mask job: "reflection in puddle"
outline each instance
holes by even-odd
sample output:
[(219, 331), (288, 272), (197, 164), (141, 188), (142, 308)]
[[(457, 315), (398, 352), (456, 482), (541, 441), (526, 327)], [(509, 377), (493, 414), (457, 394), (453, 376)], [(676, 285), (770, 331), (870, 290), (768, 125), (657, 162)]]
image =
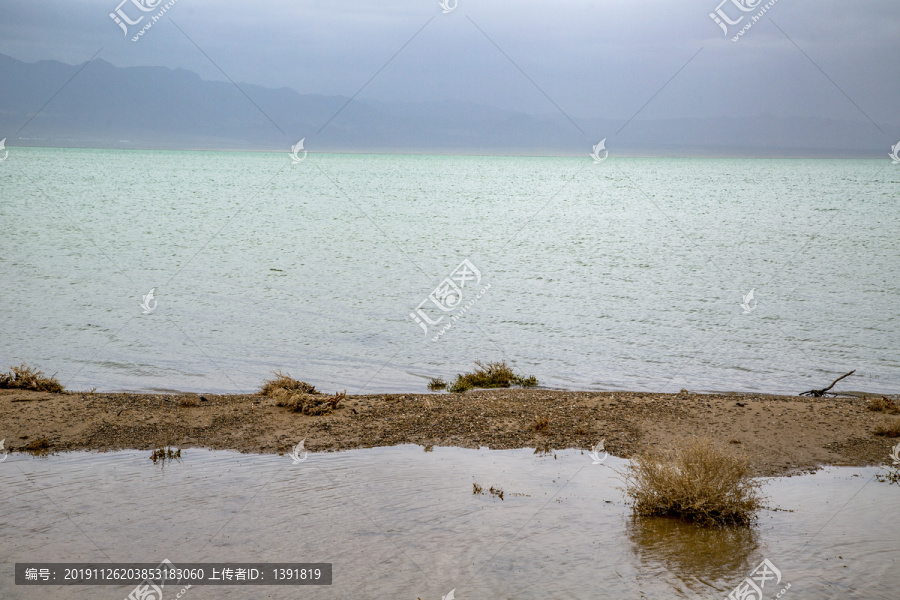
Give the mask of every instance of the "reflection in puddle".
[(699, 593), (708, 590), (706, 582), (717, 580), (724, 573), (749, 573), (758, 560), (760, 546), (759, 533), (754, 527), (702, 527), (671, 518), (659, 517), (630, 518), (627, 522), (625, 531), (638, 564), (651, 572), (661, 572), (668, 573), (680, 580), (689, 588)]
[[(453, 588), (457, 598), (723, 598), (767, 557), (792, 585), (785, 598), (891, 598), (898, 578), (897, 552), (900, 524), (894, 517), (900, 487), (875, 482), (876, 468), (831, 468), (810, 476), (767, 480), (768, 506), (754, 527), (707, 529), (667, 519), (634, 519), (624, 501), (615, 470), (626, 464), (615, 456), (596, 466), (588, 455), (571, 449), (537, 456), (530, 450), (499, 451), (401, 446), (309, 455), (298, 465), (290, 457), (188, 449), (162, 470), (148, 459), (147, 451), (59, 454), (39, 459), (12, 453), (0, 468), (0, 599), (123, 599), (130, 590), (122, 587), (15, 587), (11, 578), (16, 561), (191, 562), (211, 561), (332, 562), (335, 582), (329, 588), (302, 589), (303, 598), (439, 598)], [(247, 598), (245, 588), (195, 586), (185, 600)], [(253, 591), (266, 598), (296, 598), (300, 592), (289, 588), (265, 587)]]

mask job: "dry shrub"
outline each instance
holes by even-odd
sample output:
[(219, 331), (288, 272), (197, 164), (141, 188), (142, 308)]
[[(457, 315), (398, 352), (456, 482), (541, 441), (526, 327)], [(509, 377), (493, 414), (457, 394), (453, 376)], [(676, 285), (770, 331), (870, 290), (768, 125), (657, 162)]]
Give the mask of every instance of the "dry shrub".
[(749, 461), (713, 444), (711, 440), (703, 438), (684, 441), (668, 452), (651, 452), (635, 457), (626, 474), (626, 493), (634, 502), (633, 509), (636, 515), (657, 516), (672, 516), (706, 525), (721, 524), (749, 524), (762, 504), (761, 483), (751, 477)]
[(340, 402), (347, 398), (346, 391), (330, 396), (326, 396), (321, 394), (293, 393), (282, 391), (276, 393), (277, 402), (276, 406), (289, 408), (293, 412), (298, 412), (310, 416), (318, 416), (330, 414), (339, 407)]
[(871, 411), (880, 412), (890, 414), (900, 414), (900, 406), (890, 399), (886, 397), (882, 397), (880, 398), (876, 398), (869, 401), (867, 407)]
[(265, 381), (260, 389), (260, 394), (271, 397), (275, 397), (276, 393), (280, 391), (284, 391), (307, 394), (318, 394), (314, 386), (302, 381), (291, 378), (289, 374), (278, 371), (274, 371), (275, 378)]
[(896, 418), (886, 418), (882, 423), (874, 428), (873, 433), (877, 435), (889, 437), (900, 437), (900, 419)]
[(12, 366), (9, 373), (0, 373), (0, 389), (20, 389), (58, 393), (64, 392), (64, 388), (54, 376), (46, 377), (42, 371), (26, 366), (24, 363), (18, 367)]
[(450, 388), (451, 392), (463, 392), (473, 388), (506, 388), (516, 385), (523, 387), (532, 387), (537, 385), (537, 379), (533, 376), (525, 377), (518, 375), (503, 361), (484, 364), (476, 360), (477, 367), (472, 373), (458, 374), (456, 380)]
[(433, 391), (438, 390), (444, 389), (447, 387), (447, 383), (440, 377), (436, 377), (438, 378), (433, 378), (429, 381), (428, 385), (428, 389)]

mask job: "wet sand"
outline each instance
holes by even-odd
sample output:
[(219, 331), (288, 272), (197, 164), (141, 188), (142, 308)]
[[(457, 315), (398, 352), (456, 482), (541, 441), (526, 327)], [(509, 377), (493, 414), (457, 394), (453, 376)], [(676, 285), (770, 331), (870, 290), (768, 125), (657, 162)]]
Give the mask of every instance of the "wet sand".
[[(704, 435), (748, 455), (757, 475), (784, 475), (828, 465), (863, 466), (885, 464), (892, 445), (900, 440), (873, 435), (872, 430), (890, 417), (866, 409), (866, 398), (817, 398), (736, 394), (659, 394), (624, 392), (572, 392), (535, 389), (495, 389), (456, 394), (392, 394), (349, 396), (332, 415), (308, 416), (277, 406), (274, 399), (258, 395), (50, 393), (0, 389), (0, 439), (6, 438), (6, 450), (19, 451), (45, 439), (50, 451), (84, 450), (153, 449), (167, 444), (182, 448), (198, 447), (260, 453), (285, 453), (303, 438), (308, 451), (328, 451), (409, 443), (425, 446), (558, 449), (575, 448), (589, 449), (602, 439), (608, 452), (626, 458), (651, 447), (664, 447), (692, 435)], [(550, 420), (545, 429), (536, 431), (533, 426), (538, 417)]]

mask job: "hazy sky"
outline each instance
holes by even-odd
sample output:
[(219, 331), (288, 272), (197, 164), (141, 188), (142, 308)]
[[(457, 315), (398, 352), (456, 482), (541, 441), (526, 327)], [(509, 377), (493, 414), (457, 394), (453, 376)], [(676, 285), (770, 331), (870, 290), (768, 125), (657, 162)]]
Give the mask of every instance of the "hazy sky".
[[(900, 97), (900, 3), (887, 0), (844, 1), (780, 0), (735, 43), (709, 17), (720, 0), (655, 1), (563, 0), (540, 2), (529, 0), (458, 1), (457, 9), (444, 15), (437, 0), (274, 0), (262, 3), (230, 0), (180, 0), (136, 43), (108, 17), (120, 0), (47, 0), (40, 2), (0, 2), (0, 52), (25, 61), (54, 59), (73, 64), (85, 61), (102, 48), (98, 57), (118, 66), (159, 65), (196, 71), (205, 79), (225, 80), (211, 59), (233, 80), (273, 87), (291, 87), (301, 92), (352, 96), (383, 67), (358, 97), (370, 100), (469, 101), (536, 113), (551, 113), (557, 109), (527, 78), (572, 117), (628, 118), (638, 110), (680, 69), (684, 69), (641, 111), (641, 117), (751, 117), (760, 113), (865, 120), (861, 110), (878, 123), (899, 121), (897, 108)], [(722, 8), (732, 19), (758, 12), (741, 13), (730, 0)], [(142, 14), (129, 0), (121, 8), (133, 19)]]

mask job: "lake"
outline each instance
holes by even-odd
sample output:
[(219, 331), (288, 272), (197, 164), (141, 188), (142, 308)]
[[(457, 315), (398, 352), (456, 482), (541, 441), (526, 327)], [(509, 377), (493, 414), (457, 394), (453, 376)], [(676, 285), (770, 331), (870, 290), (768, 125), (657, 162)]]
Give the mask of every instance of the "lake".
[(601, 164), (582, 158), (311, 154), (295, 165), (287, 153), (92, 150), (15, 148), (0, 166), (0, 283), (0, 366), (29, 362), (73, 389), (222, 392), (251, 392), (276, 368), (331, 392), (423, 392), (429, 377), (449, 378), (480, 360), (505, 360), (549, 387), (586, 390), (799, 392), (825, 386), (840, 374), (857, 369), (838, 389), (894, 394), (900, 385), (900, 327), (896, 307), (900, 283), (900, 213), (897, 209), (900, 169), (884, 160), (610, 158)]

